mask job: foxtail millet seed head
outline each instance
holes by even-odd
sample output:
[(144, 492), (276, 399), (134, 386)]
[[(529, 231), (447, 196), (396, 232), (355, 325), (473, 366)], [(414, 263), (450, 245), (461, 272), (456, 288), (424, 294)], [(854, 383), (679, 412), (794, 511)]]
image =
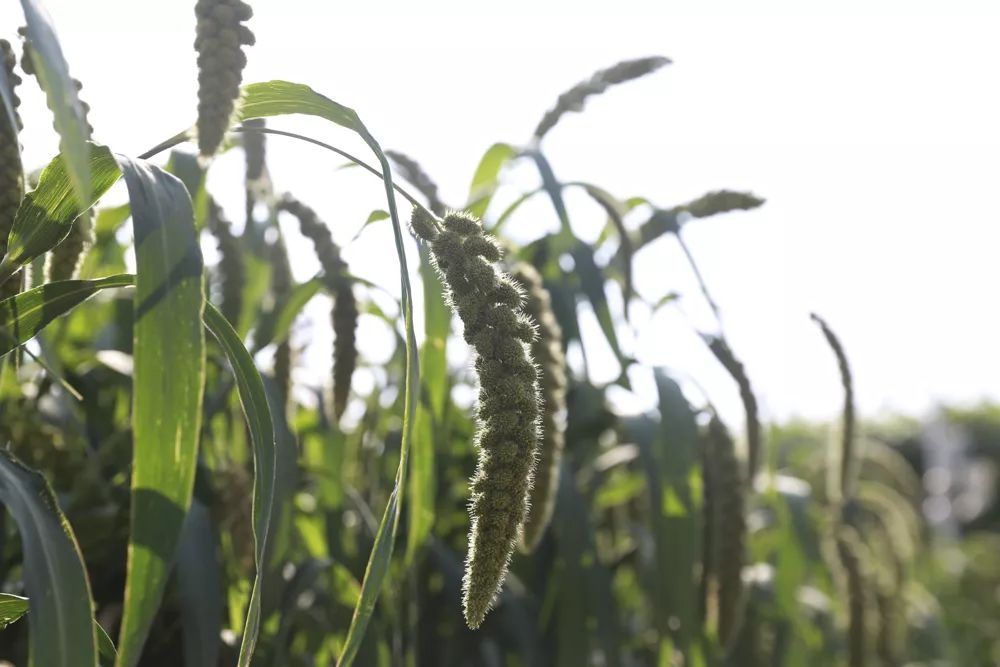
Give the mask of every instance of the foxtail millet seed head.
[(345, 410), (350, 391), (352, 378), (357, 362), (356, 331), (359, 313), (347, 264), (342, 258), (340, 248), (334, 241), (327, 225), (322, 222), (314, 210), (286, 194), (277, 205), (278, 210), (290, 213), (298, 220), (300, 231), (311, 241), (323, 271), (324, 284), (334, 301), (331, 317), (334, 334), (333, 359), (333, 391), (332, 410), (334, 419), (339, 420)]
[(385, 155), (395, 163), (402, 173), (404, 179), (410, 183), (427, 199), (430, 210), (437, 215), (443, 215), (446, 208), (440, 198), (438, 187), (418, 162), (412, 158), (402, 153), (396, 151), (386, 150)]
[(47, 254), (45, 266), (45, 280), (48, 282), (73, 279), (77, 277), (77, 273), (84, 255), (93, 242), (93, 217), (91, 211), (85, 211), (73, 222), (70, 231), (64, 239)]
[(198, 0), (195, 7), (197, 22), (195, 48), (198, 53), (199, 83), (198, 95), (199, 99), (197, 124), (199, 152), (203, 158), (211, 158), (219, 148), (229, 127), (239, 93), (243, 70), (247, 62), (243, 47), (254, 45), (254, 34), (243, 23), (252, 17), (252, 8), (241, 0)]
[(220, 288), (220, 311), (234, 327), (238, 326), (243, 307), (243, 292), (246, 280), (246, 268), (240, 239), (233, 232), (231, 222), (227, 219), (223, 210), (213, 198), (208, 199), (208, 214), (206, 224), (210, 233), (215, 237), (220, 257), (215, 271)]
[[(541, 437), (538, 460), (529, 499), (529, 508), (518, 544), (522, 552), (528, 553), (536, 548), (550, 522), (555, 506), (560, 470), (565, 444), (565, 427), (567, 370), (562, 345), (562, 332), (552, 310), (551, 298), (543, 283), (542, 277), (532, 265), (522, 262), (513, 267), (513, 278), (523, 288), (525, 296), (524, 310), (537, 326), (537, 335), (531, 345), (532, 356), (538, 367), (541, 398)], [(520, 328), (526, 334), (525, 323), (518, 315), (509, 327), (516, 331)], [(507, 306), (502, 306), (501, 312), (512, 313)], [(499, 254), (499, 249), (490, 241), (491, 247)]]
[(710, 527), (711, 534), (707, 536), (705, 558), (709, 574), (706, 605), (708, 620), (714, 625), (720, 644), (727, 649), (733, 646), (741, 624), (744, 607), (744, 595), (742, 573), (746, 557), (745, 482), (732, 438), (720, 419), (713, 414), (704, 442), (703, 472), (704, 490), (706, 498), (706, 525)]
[(443, 231), (429, 215), (416, 208), (411, 219), (411, 228), (430, 245), (432, 261), (445, 282), (447, 303), (463, 322), (465, 338), (476, 352), (475, 367), (479, 376), (476, 443), (478, 462), (470, 487), (470, 535), (463, 585), (463, 605), (467, 626), (477, 629), (495, 602), (506, 576), (508, 565), (528, 510), (528, 494), (532, 484), (540, 434), (540, 401), (538, 371), (530, 350), (537, 337), (534, 324), (521, 309), (522, 291), (507, 274), (500, 273), (487, 257), (498, 257), (499, 250), (489, 242), (480, 223), (464, 213), (449, 213), (442, 222)]
[(834, 354), (839, 368), (844, 395), (841, 429), (841, 442), (838, 465), (834, 468), (836, 475), (834, 483), (828, 484), (832, 499), (846, 499), (851, 497), (851, 488), (853, 483), (854, 463), (855, 415), (853, 383), (850, 367), (843, 347), (838, 337), (823, 318), (813, 312), (810, 317), (820, 328), (827, 342)]
[(18, 133), (23, 126), (18, 111), (20, 101), (15, 91), (21, 80), (14, 71), (16, 61), (12, 45), (7, 40), (0, 40), (0, 54), (3, 60), (4, 72), (10, 85), (14, 117), (9, 119), (4, 111), (2, 121), (0, 125), (0, 176), (0, 256), (5, 251), (16, 212), (24, 193), (24, 181), (21, 157), (21, 149), (18, 139)]
[(746, 420), (747, 446), (747, 483), (752, 487), (754, 478), (762, 455), (762, 433), (759, 417), (757, 400), (746, 371), (742, 363), (735, 355), (724, 338), (715, 336), (705, 336), (704, 339), (710, 350), (719, 362), (736, 382), (744, 409)]
[(619, 62), (609, 68), (597, 71), (587, 80), (576, 85), (559, 96), (556, 105), (544, 115), (534, 132), (535, 139), (540, 140), (557, 124), (564, 114), (581, 110), (589, 97), (603, 93), (612, 86), (636, 79), (651, 73), (670, 63), (670, 59), (660, 56), (653, 56)]
[(863, 557), (863, 544), (855, 529), (848, 526), (840, 526), (835, 537), (837, 553), (842, 571), (841, 586), (847, 600), (847, 646), (849, 667), (864, 667), (867, 662), (870, 641), (867, 616), (868, 612), (868, 584)]
[[(293, 288), (293, 282), (287, 250), (283, 238), (279, 236), (270, 247), (271, 262), (271, 292), (272, 308), (278, 308), (286, 301)], [(286, 406), (289, 400), (291, 389), (291, 379), (293, 362), (290, 342), (286, 339), (276, 346), (273, 362), (273, 377)]]

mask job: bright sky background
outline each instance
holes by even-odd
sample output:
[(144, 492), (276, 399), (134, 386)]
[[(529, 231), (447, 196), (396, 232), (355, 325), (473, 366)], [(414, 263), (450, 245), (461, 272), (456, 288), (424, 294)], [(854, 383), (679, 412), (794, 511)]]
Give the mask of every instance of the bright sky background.
[[(650, 77), (593, 100), (585, 114), (568, 116), (546, 140), (545, 149), (560, 179), (592, 181), (623, 197), (642, 195), (666, 207), (720, 188), (751, 190), (769, 200), (762, 209), (692, 223), (685, 234), (721, 307), (731, 343), (752, 374), (766, 417), (833, 417), (841, 400), (835, 364), (807, 313), (817, 310), (838, 330), (853, 363), (859, 406), (868, 415), (890, 410), (922, 413), (938, 402), (1000, 398), (996, 296), (1000, 242), (1000, 3), (991, 0), (787, 2), (408, 2), (339, 3), (302, 0), (256, 0), (247, 82), (280, 78), (302, 82), (357, 110), (384, 147), (411, 153), (440, 182), (447, 201), (462, 203), (476, 161), (493, 141), (523, 142), (559, 93), (597, 69), (626, 58), (662, 53), (675, 63)], [(74, 76), (82, 80), (97, 138), (118, 151), (136, 155), (193, 122), (196, 108), (193, 1), (47, 0)], [(691, 329), (709, 325), (689, 272), (667, 238), (637, 256), (637, 288), (651, 300), (672, 289), (683, 293), (682, 309), (633, 310), (636, 333), (623, 328), (624, 345), (647, 365), (663, 365), (697, 378), (732, 420), (741, 419), (737, 393)], [(340, 161), (320, 150), (275, 137), (270, 143), (274, 181), (318, 209), (346, 245), (371, 209), (384, 207), (379, 182), (357, 171), (334, 172)], [(346, 251), (354, 270), (398, 292), (398, 276), (388, 228), (372, 228)], [(29, 165), (42, 164), (56, 149), (37, 95), (23, 94), (28, 122), (23, 138)], [(235, 218), (241, 217), (240, 156), (235, 152), (216, 161), (210, 184)], [(285, 117), (271, 125), (301, 131), (366, 154), (353, 136), (321, 123)], [(555, 225), (550, 205), (541, 199), (512, 222), (511, 231), (528, 238)], [(579, 237), (593, 240), (605, 220), (591, 203), (571, 196), (571, 215)], [(325, 313), (301, 335), (316, 341), (306, 363), (313, 371), (329, 363)], [(632, 373), (638, 397), (615, 396), (633, 408), (653, 405), (648, 369)], [(595, 380), (609, 380), (608, 350), (591, 332)], [(516, 168), (505, 201), (537, 183), (531, 169)], [(304, 279), (317, 269), (307, 246), (299, 246), (295, 274)], [(8, 40), (22, 20), (13, 2), (0, 9)], [(375, 348), (387, 335), (376, 322), (364, 321), (361, 338)]]

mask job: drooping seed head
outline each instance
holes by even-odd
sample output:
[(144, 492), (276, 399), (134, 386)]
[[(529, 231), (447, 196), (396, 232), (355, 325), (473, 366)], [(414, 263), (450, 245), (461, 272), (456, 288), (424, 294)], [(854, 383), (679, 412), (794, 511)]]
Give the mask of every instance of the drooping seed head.
[(198, 0), (195, 7), (197, 21), (195, 47), (198, 53), (199, 83), (198, 95), (199, 99), (197, 128), (200, 155), (204, 158), (212, 157), (221, 145), (235, 108), (246, 60), (242, 47), (254, 45), (253, 32), (241, 24), (252, 16), (252, 8), (240, 0)]
[(446, 286), (448, 302), (464, 324), (466, 339), (476, 351), (475, 366), (479, 374), (476, 445), (479, 461), (470, 486), (470, 536), (463, 586), (463, 600), (466, 622), (472, 629), (479, 626), (494, 603), (502, 586), (521, 525), (525, 520), (539, 437), (539, 404), (538, 373), (527, 341), (535, 339), (534, 327), (520, 310), (520, 291), (487, 260), (495, 255), (478, 221), (464, 214), (454, 213), (445, 216), (441, 233), (419, 220), (413, 226), (418, 235), (430, 241), (431, 254)]

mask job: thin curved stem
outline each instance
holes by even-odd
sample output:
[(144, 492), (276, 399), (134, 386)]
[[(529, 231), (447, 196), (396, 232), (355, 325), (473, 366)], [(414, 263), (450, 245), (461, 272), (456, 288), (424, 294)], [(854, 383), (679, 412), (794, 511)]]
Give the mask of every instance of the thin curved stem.
[(694, 274), (703, 295), (711, 309), (718, 325), (720, 334), (723, 332), (723, 328), (720, 310), (710, 293), (696, 262), (678, 230), (674, 235), (678, 242)]
[[(306, 136), (291, 132), (269, 128), (249, 128), (242, 126), (231, 129), (238, 133), (257, 132), (293, 138), (327, 149), (345, 158), (381, 179), (384, 178), (382, 172), (359, 158), (341, 149), (321, 141)], [(185, 130), (157, 145), (139, 156), (140, 159), (149, 159), (164, 151), (183, 143), (191, 139), (191, 130)], [(399, 185), (393, 183), (393, 188), (412, 205), (426, 210), (426, 207)], [(432, 219), (437, 219), (432, 215)]]
[[(380, 179), (384, 179), (382, 172), (359, 158), (343, 150), (331, 145), (304, 135), (286, 131), (269, 128), (247, 128), (242, 126), (231, 130), (239, 133), (256, 132), (293, 138), (324, 148), (338, 154), (368, 171)], [(393, 182), (393, 188), (402, 196), (413, 205), (425, 209), (421, 203), (400, 186)]]

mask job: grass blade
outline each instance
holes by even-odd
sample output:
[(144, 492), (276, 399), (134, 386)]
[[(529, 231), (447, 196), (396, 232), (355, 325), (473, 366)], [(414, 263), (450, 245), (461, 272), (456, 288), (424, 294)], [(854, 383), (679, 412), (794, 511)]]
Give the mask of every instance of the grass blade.
[(78, 98), (76, 86), (69, 73), (52, 21), (40, 0), (21, 0), (38, 80), (46, 94), (49, 108), (53, 111), (56, 130), (60, 136), (60, 150), (67, 168), (77, 203), (86, 201), (91, 191), (91, 172), (87, 148), (88, 128), (83, 109)]
[(479, 219), (483, 219), (499, 183), (499, 174), (504, 165), (516, 157), (517, 151), (511, 145), (504, 143), (495, 143), (486, 152), (481, 159), (474, 173), (470, 187), (466, 209)]
[(277, 453), (273, 424), (262, 378), (253, 361), (237, 333), (223, 315), (209, 303), (205, 304), (204, 323), (219, 342), (231, 364), (253, 445), (254, 469), (253, 522), (256, 576), (253, 584), (238, 663), (241, 667), (249, 665), (256, 643), (260, 625), (262, 581), (266, 565), (270, 556), (270, 529), (274, 513), (276, 458)]
[(180, 603), (184, 659), (185, 667), (216, 667), (218, 663), (219, 646), (223, 617), (222, 578), (216, 538), (207, 507), (196, 498), (192, 503), (185, 520), (177, 555), (176, 572)]
[(135, 277), (126, 273), (105, 278), (93, 280), (71, 280), (48, 283), (0, 301), (0, 356), (31, 339), (54, 319), (66, 313), (101, 290), (107, 288), (133, 286)]
[(655, 590), (652, 599), (658, 600), (654, 613), (661, 640), (670, 639), (671, 645), (687, 657), (697, 635), (698, 605), (698, 588), (695, 578), (695, 565), (701, 550), (701, 479), (697, 461), (698, 432), (694, 413), (677, 383), (658, 368), (655, 373), (661, 418), (659, 428), (651, 439), (638, 438), (641, 456), (647, 476), (653, 514), (652, 519), (656, 558)]
[(94, 186), (87, 197), (79, 197), (75, 192), (75, 185), (61, 155), (53, 159), (41, 173), (38, 187), (24, 197), (16, 213), (9, 239), (8, 251), (0, 268), (0, 276), (6, 277), (36, 257), (53, 248), (70, 232), (73, 221), (83, 212), (91, 207), (120, 177), (121, 172), (109, 148), (89, 141), (85, 146), (88, 171), (93, 178), (87, 180)]
[(317, 93), (307, 86), (283, 81), (273, 81), (244, 86), (240, 115), (242, 119), (297, 113), (321, 117), (357, 133), (379, 158), (400, 269), (402, 302), (406, 337), (406, 361), (402, 434), (399, 463), (392, 492), (378, 529), (368, 562), (360, 596), (338, 665), (345, 667), (351, 664), (358, 651), (388, 569), (399, 518), (399, 503), (403, 494), (409, 449), (411, 445), (419, 375), (412, 311), (412, 292), (403, 241), (403, 234), (394, 197), (391, 170), (387, 159), (378, 143), (361, 121), (355, 111)]
[(2, 593), (0, 596), (0, 629), (17, 621), (28, 611), (29, 605), (28, 598), (12, 594)]
[(90, 587), (80, 552), (71, 528), (60, 510), (54, 493), (42, 475), (24, 466), (3, 448), (0, 452), (0, 499), (10, 512), (18, 526), (22, 543), (25, 586), (31, 600), (32, 611), (29, 623), (30, 664), (48, 667), (78, 667), (97, 664), (97, 644), (92, 616)]
[(205, 347), (202, 313), (204, 305), (203, 262), (194, 225), (191, 200), (182, 182), (161, 169), (138, 160), (119, 157), (129, 194), (136, 242), (136, 292), (134, 304), (133, 455), (131, 524), (122, 624), (120, 632), (118, 666), (132, 667), (138, 663), (143, 645), (160, 603), (192, 495), (202, 411), (205, 371)]

